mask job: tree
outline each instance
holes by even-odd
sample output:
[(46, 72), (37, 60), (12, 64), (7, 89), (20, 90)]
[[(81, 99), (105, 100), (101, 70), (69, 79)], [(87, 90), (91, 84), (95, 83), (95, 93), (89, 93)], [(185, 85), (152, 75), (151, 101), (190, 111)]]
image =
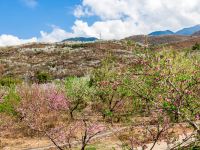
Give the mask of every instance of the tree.
[(93, 86), (95, 87), (95, 98), (93, 102), (93, 107), (96, 111), (102, 115), (103, 119), (107, 118), (112, 122), (114, 118), (116, 118), (118, 122), (121, 118), (121, 116), (125, 115), (130, 111), (129, 106), (127, 107), (131, 94), (129, 90), (124, 86), (124, 78), (122, 74), (123, 71), (121, 70), (114, 69), (113, 62), (108, 62), (111, 60), (105, 60), (105, 61), (101, 67), (95, 70), (94, 71), (91, 78)]
[(102, 132), (106, 130), (105, 126), (101, 125), (98, 123), (89, 123), (87, 120), (83, 119), (82, 124), (82, 141), (81, 139), (82, 143), (81, 150), (85, 150), (86, 147), (93, 138)]
[(87, 105), (87, 104), (90, 100), (90, 96), (91, 98), (94, 92), (94, 91), (93, 87), (90, 87), (89, 84), (90, 79), (86, 77), (84, 78), (71, 77), (65, 80), (65, 87), (66, 93), (69, 98), (69, 112), (71, 119), (74, 119), (74, 112), (83, 110)]
[(69, 105), (68, 101), (65, 96), (65, 93), (61, 90), (60, 90), (53, 84), (48, 84), (42, 85), (34, 84), (30, 86), (24, 84), (17, 88), (18, 93), (20, 97), (20, 103), (16, 109), (17, 113), (18, 113), (18, 117), (22, 123), (24, 123), (28, 128), (29, 129), (35, 132), (39, 132), (45, 135), (52, 141), (54, 145), (60, 149), (61, 149), (57, 144), (55, 140), (50, 136), (50, 132), (51, 130), (56, 128), (56, 123), (61, 121), (63, 118), (62, 112), (67, 110)]

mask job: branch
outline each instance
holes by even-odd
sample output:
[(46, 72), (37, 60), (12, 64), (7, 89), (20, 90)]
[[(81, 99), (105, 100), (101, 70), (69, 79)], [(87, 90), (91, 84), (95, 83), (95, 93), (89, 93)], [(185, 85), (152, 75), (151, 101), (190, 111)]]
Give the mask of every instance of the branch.
[(170, 149), (170, 150), (174, 150), (178, 147), (179, 147), (190, 139), (194, 134), (194, 131), (190, 136), (183, 140), (184, 141), (175, 146)]

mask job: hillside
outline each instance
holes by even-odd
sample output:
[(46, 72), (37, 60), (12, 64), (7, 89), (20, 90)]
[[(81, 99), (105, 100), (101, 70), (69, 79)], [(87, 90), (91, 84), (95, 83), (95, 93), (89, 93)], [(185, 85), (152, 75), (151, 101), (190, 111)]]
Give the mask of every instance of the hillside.
[(183, 41), (185, 41), (193, 38), (190, 36), (173, 35), (169, 35), (157, 36), (151, 36), (139, 35), (135, 35), (137, 36), (132, 36), (125, 39), (131, 40), (135, 42), (137, 42), (143, 44), (146, 42), (144, 41), (148, 42), (148, 44), (152, 45), (156, 45), (165, 44), (178, 42)]
[(200, 36), (200, 30), (192, 34), (192, 36)]
[(196, 37), (183, 41), (178, 41), (180, 42), (166, 44), (165, 47), (169, 47), (176, 50), (176, 49), (180, 50), (188, 48), (191, 49), (196, 43), (200, 43), (200, 37)]
[(90, 70), (100, 65), (102, 60), (111, 53), (113, 55), (120, 59), (125, 56), (129, 58), (129, 52), (123, 49), (126, 49), (120, 42), (116, 43), (112, 42), (102, 42), (101, 44), (97, 43), (81, 44), (47, 44), (49, 45), (43, 44), (35, 44), (18, 46), (16, 47), (0, 48), (0, 65), (4, 67), (3, 76), (12, 76), (21, 78), (25, 79), (27, 77), (34, 80), (35, 73), (39, 71), (44, 72), (48, 72), (53, 78), (57, 78), (61, 79), (70, 76), (82, 76)]
[[(148, 36), (148, 37), (140, 35), (138, 36), (133, 36), (121, 41), (96, 42), (92, 43), (80, 44), (75, 44), (60, 43), (54, 44), (31, 44), (19, 46), (0, 48), (0, 63), (3, 68), (3, 76), (11, 76), (23, 79), (35, 80), (35, 74), (38, 72), (46, 72), (51, 75), (53, 79), (61, 79), (70, 76), (82, 76), (92, 69), (97, 67), (101, 65), (102, 60), (111, 54), (121, 61), (125, 57), (129, 57), (131, 56), (129, 51), (135, 48), (139, 49), (143, 49), (143, 45), (146, 39), (150, 47), (155, 46), (155, 49), (158, 49), (163, 46), (167, 47), (171, 47), (175, 49), (190, 48), (196, 43), (200, 43), (200, 38), (198, 37), (169, 35), (165, 36)], [(130, 40), (138, 44), (127, 45), (126, 40)]]

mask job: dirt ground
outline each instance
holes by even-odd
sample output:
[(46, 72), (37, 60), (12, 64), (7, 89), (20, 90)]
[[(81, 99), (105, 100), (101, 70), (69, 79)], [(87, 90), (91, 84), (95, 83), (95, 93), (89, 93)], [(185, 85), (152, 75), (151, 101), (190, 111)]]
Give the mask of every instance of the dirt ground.
[[(17, 138), (8, 138), (0, 137), (0, 149), (5, 150), (55, 150), (54, 146), (51, 141), (47, 138), (43, 137), (38, 137), (30, 138), (26, 137), (22, 138), (21, 137)], [(123, 144), (116, 135), (119, 135), (119, 133), (126, 134), (124, 133), (128, 132), (128, 127), (119, 127), (121, 128), (109, 130), (101, 134), (100, 134), (93, 139), (89, 145), (89, 148), (95, 147), (98, 150), (119, 150), (123, 149), (121, 147)], [(161, 143), (156, 145), (156, 146), (164, 150), (166, 148), (167, 144), (164, 142), (159, 142)], [(178, 125), (174, 131), (178, 134), (181, 135), (185, 134), (184, 133), (181, 128), (180, 129)], [(185, 128), (188, 134), (192, 132), (192, 130), (191, 129), (186, 127), (187, 128)], [(79, 144), (75, 144), (79, 146), (76, 147), (72, 149), (74, 150), (78, 150), (80, 149)], [(136, 127), (132, 130), (136, 131), (141, 129), (141, 127)], [(152, 141), (149, 141), (149, 146), (151, 146)]]

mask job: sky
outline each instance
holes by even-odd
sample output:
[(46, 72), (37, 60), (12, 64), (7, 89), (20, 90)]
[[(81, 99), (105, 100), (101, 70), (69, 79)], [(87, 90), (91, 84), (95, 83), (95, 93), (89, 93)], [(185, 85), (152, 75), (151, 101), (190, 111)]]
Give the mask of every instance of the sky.
[(67, 38), (80, 36), (93, 37), (99, 38), (100, 34), (102, 38), (106, 40), (113, 39), (121, 39), (132, 35), (141, 34), (146, 34), (156, 30), (165, 30), (169, 29), (175, 31), (181, 28), (200, 24), (200, 0), (0, 0), (0, 46), (17, 45), (32, 42), (57, 42)]

